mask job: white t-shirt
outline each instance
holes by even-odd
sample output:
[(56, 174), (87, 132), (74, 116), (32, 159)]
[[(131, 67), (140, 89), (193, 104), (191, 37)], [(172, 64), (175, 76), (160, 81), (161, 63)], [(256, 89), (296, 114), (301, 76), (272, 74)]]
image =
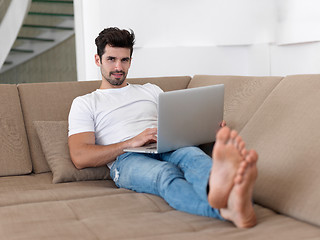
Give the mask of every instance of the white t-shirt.
[(99, 89), (89, 94), (75, 98), (72, 104), (69, 116), (69, 136), (79, 133), (86, 132), (95, 132), (95, 141), (97, 145), (109, 145), (127, 140), (139, 134), (147, 128), (157, 127), (157, 115), (158, 97), (159, 93), (164, 92), (157, 86), (149, 83), (144, 85), (140, 85), (130, 84), (122, 88), (116, 89)]

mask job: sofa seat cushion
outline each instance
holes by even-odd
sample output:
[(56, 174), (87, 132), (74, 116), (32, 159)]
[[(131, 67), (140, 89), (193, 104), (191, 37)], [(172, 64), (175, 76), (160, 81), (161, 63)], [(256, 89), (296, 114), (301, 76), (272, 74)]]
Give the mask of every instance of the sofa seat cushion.
[(128, 191), (128, 190), (116, 188), (112, 180), (92, 181), (71, 182), (58, 184), (52, 184), (52, 173), (44, 173), (42, 174), (36, 174), (8, 177), (1, 177), (0, 186), (0, 207), (6, 206), (40, 202), (65, 200), (77, 198), (83, 198), (108, 194), (117, 194)]
[(27, 174), (32, 171), (32, 165), (30, 157), (29, 147), (22, 114), (18, 91), (16, 85), (12, 85), (0, 84), (0, 99), (1, 103), (0, 110), (0, 176), (7, 176), (14, 175)]
[(53, 183), (58, 183), (75, 181), (96, 180), (101, 180), (106, 179), (109, 175), (109, 168), (105, 166), (94, 168), (87, 168), (79, 170), (75, 167), (71, 160), (69, 152), (68, 141), (68, 121), (35, 121), (34, 124), (46, 159), (53, 174)]
[(5, 177), (0, 186), (1, 201), (5, 198), (11, 198), (10, 204), (0, 204), (0, 232), (3, 239), (175, 239), (210, 239), (214, 238), (221, 239), (259, 239), (286, 239), (290, 240), (310, 238), (319, 236), (320, 232), (319, 228), (310, 225), (275, 213), (271, 210), (255, 205), (258, 218), (258, 225), (252, 229), (248, 230), (236, 229), (231, 223), (205, 217), (197, 216), (174, 210), (161, 198), (150, 194), (135, 193), (129, 190), (117, 189), (110, 180), (52, 184), (50, 173), (16, 177)]
[(248, 147), (256, 149), (260, 157), (258, 164), (259, 171), (259, 175), (255, 189), (254, 198), (256, 202), (279, 212), (316, 225), (320, 227), (320, 176), (319, 172), (320, 166), (320, 133), (319, 129), (320, 117), (320, 75), (298, 75), (285, 77), (278, 86), (271, 93), (240, 134), (246, 141)]

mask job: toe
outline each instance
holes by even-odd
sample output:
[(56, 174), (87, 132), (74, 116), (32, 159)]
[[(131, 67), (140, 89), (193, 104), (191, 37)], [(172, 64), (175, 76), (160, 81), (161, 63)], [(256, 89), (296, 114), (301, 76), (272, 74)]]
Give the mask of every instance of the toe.
[(234, 143), (236, 139), (238, 136), (238, 135), (237, 131), (233, 130), (232, 130), (230, 134), (230, 141), (231, 139)]
[(241, 136), (238, 135), (235, 139), (234, 143), (235, 143), (237, 149), (241, 152), (241, 151), (243, 148), (245, 143), (244, 142)]
[(257, 155), (256, 151), (252, 150), (250, 150), (247, 154), (245, 158), (246, 161), (250, 163), (254, 163), (256, 162), (258, 158), (258, 153)]
[(229, 139), (230, 137), (230, 129), (228, 127), (224, 127), (220, 129), (217, 134), (216, 139), (217, 142), (220, 142), (225, 144)]

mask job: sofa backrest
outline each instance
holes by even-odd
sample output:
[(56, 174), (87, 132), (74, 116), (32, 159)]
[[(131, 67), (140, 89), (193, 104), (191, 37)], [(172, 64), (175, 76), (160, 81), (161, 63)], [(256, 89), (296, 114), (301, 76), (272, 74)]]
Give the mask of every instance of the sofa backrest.
[(18, 91), (16, 85), (12, 85), (0, 84), (0, 103), (1, 101), (0, 110), (0, 176), (19, 175), (23, 174), (27, 174), (31, 172), (32, 168), (28, 144), (21, 108)]
[[(67, 120), (71, 105), (72, 102), (75, 97), (89, 93), (99, 88), (101, 81), (89, 81), (87, 82), (70, 82), (48, 83), (38, 83), (22, 84), (18, 85), (23, 113), (30, 147), (31, 157), (33, 165), (33, 172), (38, 173), (46, 172), (50, 171), (49, 167), (42, 151), (41, 145), (34, 126), (34, 121), (63, 121)], [(175, 89), (186, 88), (190, 80), (190, 77), (165, 77), (161, 78), (127, 79), (130, 83), (138, 83), (157, 82), (158, 85), (166, 91)]]
[(320, 118), (320, 75), (297, 75), (285, 77), (270, 94), (258, 110), (246, 125), (240, 134), (246, 141), (248, 147), (256, 149), (259, 154), (259, 160), (258, 165), (259, 171), (259, 175), (254, 193), (254, 200), (258, 203), (279, 212), (319, 226), (320, 226), (320, 176), (319, 172), (320, 168), (320, 132), (319, 128)]
[(89, 82), (70, 82), (48, 83), (38, 83), (22, 84), (18, 85), (23, 113), (28, 137), (33, 167), (33, 171), (36, 173), (48, 172), (50, 170), (41, 148), (40, 142), (34, 126), (34, 121), (60, 121), (68, 119), (68, 114), (72, 102), (75, 97), (95, 90), (100, 85), (100, 81), (91, 81)]
[(198, 87), (217, 84), (225, 84), (225, 89), (224, 118), (226, 121), (228, 126), (239, 131), (242, 129), (270, 93), (279, 83), (284, 77), (271, 77), (235, 76), (200, 75), (195, 75), (190, 82), (188, 88)]

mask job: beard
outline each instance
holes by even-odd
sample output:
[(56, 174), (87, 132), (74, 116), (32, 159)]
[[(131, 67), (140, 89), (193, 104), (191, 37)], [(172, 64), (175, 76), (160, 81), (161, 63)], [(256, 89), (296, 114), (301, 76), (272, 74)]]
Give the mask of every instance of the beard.
[[(113, 71), (109, 73), (109, 77), (106, 77), (104, 74), (103, 77), (113, 86), (118, 86), (122, 85), (126, 78), (126, 73), (123, 71)], [(114, 78), (113, 80), (112, 75), (113, 74), (115, 73), (121, 73), (122, 75), (122, 77), (120, 78)]]

